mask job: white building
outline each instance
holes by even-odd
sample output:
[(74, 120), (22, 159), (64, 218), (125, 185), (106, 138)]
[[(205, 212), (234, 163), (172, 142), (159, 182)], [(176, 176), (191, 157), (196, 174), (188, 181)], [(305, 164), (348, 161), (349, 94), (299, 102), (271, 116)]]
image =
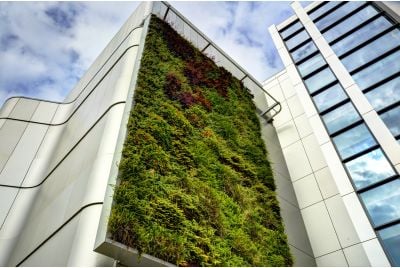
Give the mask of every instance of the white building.
[[(169, 22), (184, 37), (243, 82), (255, 97), (254, 101), (259, 111), (262, 134), (272, 163), (279, 202), (291, 252), (295, 259), (295, 266), (399, 266), (400, 201), (399, 192), (400, 148), (396, 140), (399, 136), (398, 102), (400, 97), (399, 84), (399, 62), (398, 15), (386, 4), (371, 2), (317, 2), (303, 9), (297, 1), (292, 4), (296, 14), (281, 24), (269, 28), (285, 66), (284, 70), (263, 83), (263, 87), (193, 25), (167, 3), (149, 2), (141, 4), (91, 66), (63, 103), (57, 103), (21, 97), (9, 98), (0, 111), (0, 266), (55, 266), (170, 265), (147, 254), (138, 260), (136, 251), (109, 239), (107, 235), (107, 226), (119, 161), (126, 132), (126, 125), (130, 111), (140, 62), (151, 14)], [(387, 204), (394, 208), (391, 214), (375, 215), (374, 206), (378, 206), (380, 213)], [(370, 25), (384, 25), (374, 32)], [(360, 135), (347, 135), (357, 129)], [(346, 51), (338, 52), (343, 46)]]
[[(139, 261), (136, 251), (109, 239), (107, 235), (107, 227), (118, 170), (118, 165), (126, 133), (126, 127), (132, 103), (144, 43), (152, 13), (170, 23), (176, 31), (207, 55), (212, 56), (219, 65), (223, 66), (242, 82), (255, 96), (255, 103), (260, 113), (267, 113), (261, 120), (266, 141), (270, 141), (272, 151), (281, 149), (273, 145), (278, 143), (272, 125), (266, 122), (279, 112), (280, 104), (275, 102), (268, 107), (262, 86), (194, 26), (167, 3), (157, 2), (147, 2), (141, 4), (94, 62), (63, 103), (58, 103), (23, 97), (14, 97), (7, 100), (0, 111), (0, 266), (111, 266), (117, 264), (134, 266), (169, 265), (161, 260), (144, 254)], [(303, 225), (293, 226), (302, 236), (293, 237), (292, 244), (296, 247), (309, 246)], [(290, 196), (291, 192), (282, 195)], [(294, 196), (287, 198), (295, 200)], [(297, 217), (301, 218), (298, 210)]]
[(282, 103), (282, 112), (275, 118), (274, 123), (288, 168), (317, 266), (400, 266), (400, 182), (399, 178), (400, 164), (399, 128), (400, 118), (400, 57), (399, 4), (395, 2), (358, 2), (316, 2), (303, 9), (297, 1), (291, 4), (295, 14), (279, 25), (272, 25), (269, 29), (286, 69), (264, 82), (264, 87)]

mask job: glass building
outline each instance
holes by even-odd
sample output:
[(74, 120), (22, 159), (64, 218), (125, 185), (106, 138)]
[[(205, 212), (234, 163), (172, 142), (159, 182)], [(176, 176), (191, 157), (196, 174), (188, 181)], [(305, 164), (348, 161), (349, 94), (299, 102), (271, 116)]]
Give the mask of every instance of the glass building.
[[(353, 266), (360, 263), (354, 262), (355, 257), (367, 259), (366, 265), (385, 265), (400, 266), (400, 147), (398, 143), (400, 139), (400, 36), (398, 14), (395, 10), (399, 3), (373, 2), (368, 1), (346, 2), (316, 2), (303, 9), (298, 3), (291, 3), (296, 14), (279, 25), (270, 27), (270, 31), (285, 66), (285, 75), (289, 76), (291, 83), (290, 90), (277, 81), (284, 96), (281, 100), (287, 103), (295, 128), (300, 135), (298, 139), (307, 150), (307, 145), (301, 137), (301, 130), (307, 123), (318, 141), (313, 147), (319, 147), (332, 177), (331, 183), (337, 187), (339, 201), (345, 206), (347, 221), (354, 226), (350, 229), (339, 225), (348, 225), (341, 215), (335, 218), (335, 212), (329, 209), (330, 198), (322, 198), (321, 202), (326, 206), (326, 210), (339, 244), (335, 247), (320, 254), (316, 252), (317, 243), (310, 240), (318, 265)], [(281, 143), (293, 134), (288, 129), (291, 121), (281, 122), (279, 118), (275, 124)], [(304, 110), (304, 121), (296, 120), (296, 116), (293, 112), (293, 97), (288, 97), (285, 91), (293, 91), (298, 103)], [(283, 75), (279, 74), (274, 78), (268, 80), (263, 84), (272, 91), (277, 90), (272, 84)], [(303, 187), (296, 191), (297, 199), (306, 193), (313, 195), (311, 187)], [(285, 158), (291, 172), (303, 168), (291, 163), (292, 159), (288, 153)], [(307, 225), (313, 220), (304, 220), (309, 236), (319, 232)], [(313, 173), (321, 193), (326, 185)], [(345, 243), (346, 238), (352, 237), (352, 231), (359, 238), (350, 243)], [(310, 214), (317, 222), (319, 213)], [(366, 244), (370, 241), (375, 241), (374, 247)], [(303, 184), (302, 178), (293, 183)]]

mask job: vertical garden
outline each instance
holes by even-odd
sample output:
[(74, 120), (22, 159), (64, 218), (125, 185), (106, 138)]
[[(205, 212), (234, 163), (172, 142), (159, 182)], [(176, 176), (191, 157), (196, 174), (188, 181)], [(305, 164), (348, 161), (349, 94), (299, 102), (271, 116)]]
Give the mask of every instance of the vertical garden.
[(264, 143), (261, 138), (260, 127), (252, 97), (243, 84), (224, 69), (217, 66), (173, 30), (168, 24), (153, 16), (151, 20), (139, 71), (133, 106), (129, 120), (126, 138), (119, 167), (118, 184), (115, 189), (113, 205), (108, 228), (113, 239), (136, 249), (141, 253), (146, 253), (180, 266), (291, 266), (292, 262), (276, 196), (274, 182)]

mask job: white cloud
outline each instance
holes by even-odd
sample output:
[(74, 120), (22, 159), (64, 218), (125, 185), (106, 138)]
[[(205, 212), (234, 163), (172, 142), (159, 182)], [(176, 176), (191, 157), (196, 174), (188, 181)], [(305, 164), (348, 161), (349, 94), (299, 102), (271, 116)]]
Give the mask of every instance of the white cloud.
[(277, 51), (268, 32), (268, 27), (272, 24), (278, 24), (293, 14), (288, 2), (173, 2), (172, 4), (185, 16), (228, 54), (251, 74), (261, 81), (282, 70), (283, 66), (281, 60), (277, 55)]
[(14, 95), (22, 95), (62, 101), (77, 81), (119, 29), (138, 4), (130, 2), (115, 2), (111, 3), (99, 2), (90, 3), (86, 2), (0, 2), (0, 9), (0, 62), (0, 106), (7, 97)]
[[(0, 62), (0, 106), (6, 97), (14, 95), (22, 95), (62, 101), (68, 93), (137, 6), (138, 2), (0, 2)], [(278, 23), (285, 19), (290, 11), (289, 2), (172, 2), (183, 14), (241, 65), (257, 78), (261, 80), (268, 77), (281, 69), (282, 65), (267, 31), (268, 26), (273, 23)]]

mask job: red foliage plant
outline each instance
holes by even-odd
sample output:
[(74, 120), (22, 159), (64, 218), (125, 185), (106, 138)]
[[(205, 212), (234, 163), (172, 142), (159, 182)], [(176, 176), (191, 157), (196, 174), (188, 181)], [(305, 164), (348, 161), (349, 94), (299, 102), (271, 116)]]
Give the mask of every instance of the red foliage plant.
[(164, 26), (163, 33), (167, 41), (167, 45), (169, 49), (172, 53), (186, 61), (191, 59), (193, 58), (195, 54), (195, 50), (194, 48), (189, 42), (182, 38), (172, 30), (172, 28)]
[(166, 94), (170, 99), (174, 100), (178, 100), (179, 98), (180, 93), (182, 84), (181, 85), (181, 81), (172, 73), (168, 73), (166, 77), (166, 82), (164, 88), (164, 90)]
[(186, 62), (184, 74), (188, 79), (191, 85), (198, 86), (202, 86), (211, 88), (215, 88), (219, 94), (225, 98), (228, 98), (228, 88), (231, 82), (232, 76), (229, 72), (222, 67), (217, 68), (211, 60), (207, 59), (208, 60), (199, 61), (191, 60)]
[(205, 97), (199, 89), (196, 89), (194, 93), (188, 92), (182, 92), (182, 84), (178, 77), (177, 77), (172, 73), (168, 73), (166, 77), (166, 82), (164, 87), (164, 91), (167, 96), (172, 100), (178, 100), (184, 108), (188, 108), (195, 104), (200, 104), (210, 112), (212, 108), (211, 102), (205, 98)]

